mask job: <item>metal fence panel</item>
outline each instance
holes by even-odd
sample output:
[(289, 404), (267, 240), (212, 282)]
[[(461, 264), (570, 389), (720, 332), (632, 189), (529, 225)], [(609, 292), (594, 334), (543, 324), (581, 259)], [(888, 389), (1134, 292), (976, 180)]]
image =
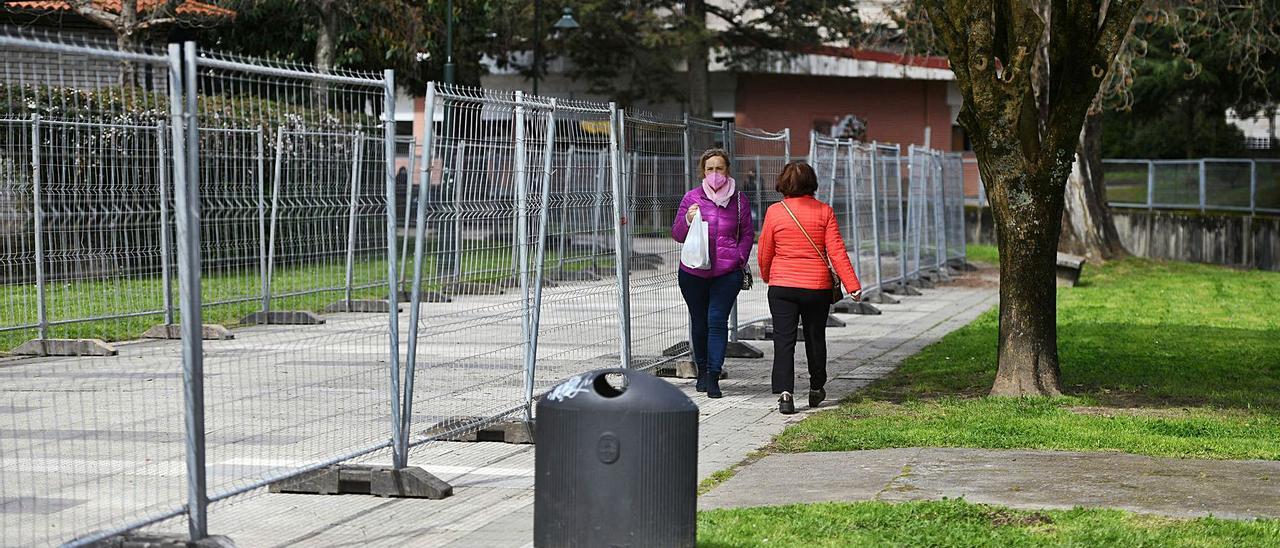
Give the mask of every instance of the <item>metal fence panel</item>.
[[(628, 250), (631, 351), (633, 368), (648, 368), (667, 363), (688, 352), (689, 324), (688, 314), (679, 290), (677, 276), (681, 245), (671, 238), (671, 228), (682, 197), (701, 177), (695, 173), (701, 152), (698, 147), (716, 144), (716, 129), (706, 124), (698, 132), (681, 121), (635, 111), (626, 111), (623, 123), (623, 145), (629, 159), (623, 165), (623, 179), (628, 185)], [(686, 158), (691, 164), (686, 172)]]
[(881, 285), (901, 282), (905, 279), (906, 267), (906, 233), (904, 228), (907, 210), (906, 197), (903, 191), (902, 162), (899, 146), (890, 144), (877, 143), (873, 145), (875, 161), (875, 174), (878, 186), (881, 228), (879, 232), (880, 241), (878, 246), (881, 254)]
[[(390, 292), (388, 264), (398, 250), (387, 241), (389, 175), (384, 117), (393, 107), (386, 98), (388, 83), (381, 74), (325, 75), (306, 67), (264, 64), (202, 51), (194, 69), (194, 119), (205, 135), (200, 141), (200, 207), (220, 222), (201, 225), (203, 300), (234, 302), (204, 307), (206, 323), (260, 322), (293, 323), (289, 317), (239, 317), (253, 311), (290, 312), (343, 311), (352, 298), (385, 300)], [(337, 316), (332, 323), (267, 329), (204, 345), (205, 398), (209, 500), (218, 501), (319, 466), (361, 457), (389, 445), (392, 432), (394, 359), (387, 313)], [(237, 303), (257, 284), (260, 301)], [(233, 217), (222, 220), (229, 199), (234, 200)], [(209, 138), (218, 134), (239, 134), (238, 138)]]
[[(46, 339), (34, 347), (37, 352), (57, 352), (55, 338), (90, 337), (109, 341), (136, 338), (146, 327), (165, 321), (164, 198), (173, 173), (165, 126), (169, 121), (169, 59), (153, 52), (121, 54), (113, 45), (81, 41), (75, 43), (6, 28), (0, 37), (4, 57), (0, 171), (0, 206), (5, 234), (0, 238), (5, 316), (0, 321), (7, 351), (31, 336)], [(181, 469), (184, 444), (181, 406), (156, 403), (182, 401), (181, 353), (176, 343), (160, 342), (118, 347), (119, 355), (7, 359), (0, 371), (0, 387), (7, 410), (0, 419), (0, 491), (5, 495), (0, 520), (0, 543), (9, 546), (62, 544), (180, 513), (186, 499)], [(44, 329), (29, 329), (42, 318)]]

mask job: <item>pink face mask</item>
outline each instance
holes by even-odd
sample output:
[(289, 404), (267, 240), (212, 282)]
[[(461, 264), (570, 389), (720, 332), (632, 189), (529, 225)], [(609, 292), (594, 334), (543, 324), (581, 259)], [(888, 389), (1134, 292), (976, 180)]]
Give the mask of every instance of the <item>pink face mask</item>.
[(714, 190), (720, 190), (730, 179), (724, 174), (717, 172), (712, 172), (704, 177), (703, 182)]

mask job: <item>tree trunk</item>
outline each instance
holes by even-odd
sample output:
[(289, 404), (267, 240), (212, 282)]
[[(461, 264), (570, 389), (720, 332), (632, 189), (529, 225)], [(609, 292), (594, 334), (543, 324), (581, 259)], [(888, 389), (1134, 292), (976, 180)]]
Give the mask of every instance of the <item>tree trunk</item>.
[(1063, 252), (1083, 256), (1093, 262), (1103, 262), (1129, 255), (1118, 235), (1107, 201), (1101, 150), (1102, 113), (1091, 113), (1086, 118), (1080, 134), (1076, 158), (1066, 186), (1065, 206), (1058, 249)]
[(336, 54), (339, 29), (337, 8), (332, 1), (323, 1), (316, 4), (320, 15), (320, 23), (316, 42), (315, 63), (320, 72), (329, 73), (336, 64)]
[[(137, 0), (123, 0), (121, 4), (121, 10), (116, 23), (115, 33), (117, 38), (117, 46), (121, 51), (132, 52), (137, 51), (137, 28), (139, 23), (137, 9)], [(134, 63), (122, 60), (120, 70), (120, 84), (128, 88), (136, 85), (136, 73)]]
[(986, 187), (1000, 252), (1000, 286), (998, 370), (990, 393), (995, 396), (1060, 395), (1060, 374), (1056, 338), (1056, 250), (1061, 224), (1043, 220), (1061, 218), (1063, 207), (1063, 182), (1053, 180), (1053, 173), (1028, 173), (1019, 156), (1016, 145), (997, 157), (976, 149), (983, 180), (989, 182)]
[(711, 119), (712, 113), (710, 95), (709, 56), (708, 45), (703, 38), (706, 26), (706, 15), (705, 0), (692, 0), (686, 3), (686, 14), (689, 19), (695, 38), (690, 45), (686, 58), (688, 67), (689, 85), (689, 110), (691, 115), (707, 119)]

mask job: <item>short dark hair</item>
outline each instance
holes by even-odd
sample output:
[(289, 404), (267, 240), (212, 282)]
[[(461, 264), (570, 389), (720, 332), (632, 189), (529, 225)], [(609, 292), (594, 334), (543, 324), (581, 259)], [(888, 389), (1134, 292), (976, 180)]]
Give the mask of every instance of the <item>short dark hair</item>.
[(785, 165), (778, 177), (776, 190), (787, 197), (795, 197), (815, 194), (818, 188), (816, 175), (812, 167), (805, 163), (799, 162), (792, 162)]

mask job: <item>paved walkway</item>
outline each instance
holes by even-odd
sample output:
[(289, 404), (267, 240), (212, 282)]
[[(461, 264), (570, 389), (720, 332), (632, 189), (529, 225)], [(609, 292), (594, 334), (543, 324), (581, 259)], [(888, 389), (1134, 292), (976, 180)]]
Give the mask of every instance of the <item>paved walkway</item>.
[[(240, 547), (305, 545), (318, 546), (525, 546), (531, 544), (533, 503), (533, 447), (490, 443), (442, 443), (427, 444), (412, 454), (410, 460), (455, 485), (455, 495), (442, 501), (387, 499), (351, 495), (331, 496), (256, 494), (212, 506), (210, 512), (210, 532), (228, 536)], [(850, 326), (828, 330), (831, 381), (828, 385), (831, 403), (893, 370), (904, 358), (968, 322), (997, 302), (993, 287), (969, 288), (958, 284), (904, 299), (899, 305), (883, 305), (883, 316), (843, 316)], [(765, 445), (789, 423), (802, 419), (808, 410), (789, 417), (778, 414), (768, 386), (771, 348), (766, 340), (755, 343), (767, 352), (764, 360), (731, 360), (726, 367), (732, 376), (722, 384), (727, 397), (712, 401), (693, 393), (692, 380), (674, 381), (694, 397), (701, 409), (699, 472), (701, 479), (741, 461), (751, 452)], [(151, 530), (182, 532), (184, 523), (169, 523)]]
[(1076, 506), (1113, 508), (1178, 517), (1212, 516), (1236, 519), (1280, 517), (1280, 462), (1167, 459), (1119, 453), (933, 448), (909, 448), (843, 452), (774, 454), (741, 468), (734, 477), (699, 499), (700, 509), (837, 501), (883, 500), (891, 502), (963, 497), (966, 501), (1029, 509), (1068, 509)]

